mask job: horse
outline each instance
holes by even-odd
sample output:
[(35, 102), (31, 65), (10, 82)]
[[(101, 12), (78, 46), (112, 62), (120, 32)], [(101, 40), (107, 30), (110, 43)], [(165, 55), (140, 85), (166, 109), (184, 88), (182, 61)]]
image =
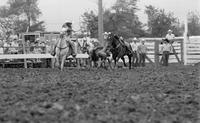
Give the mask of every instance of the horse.
[(92, 63), (92, 67), (98, 67), (98, 68), (102, 67), (106, 68), (106, 61), (108, 61), (109, 65), (109, 66), (112, 70), (111, 63), (111, 61), (109, 57), (110, 55), (111, 54), (107, 51), (105, 51), (105, 47), (100, 46), (98, 47), (94, 47), (96, 48), (92, 49), (89, 56), (90, 56), (90, 59)]
[(57, 67), (62, 71), (64, 67), (64, 65), (66, 58), (70, 56), (71, 54), (72, 56), (72, 48), (70, 46), (69, 42), (66, 41), (71, 39), (66, 39), (63, 33), (62, 35), (61, 33), (60, 37), (59, 41), (58, 39), (54, 47), (54, 51), (53, 51), (56, 57), (56, 60), (54, 64), (55, 66), (59, 66)]
[(124, 56), (126, 55), (128, 56), (129, 64), (129, 69), (131, 69), (131, 64), (132, 52), (131, 47), (129, 43), (124, 41), (119, 38), (120, 37), (112, 33), (109, 33), (106, 38), (106, 42), (108, 42), (107, 49), (112, 53), (112, 57), (114, 61), (114, 67), (116, 67), (116, 65), (119, 59), (122, 59), (124, 66), (126, 67), (125, 59)]

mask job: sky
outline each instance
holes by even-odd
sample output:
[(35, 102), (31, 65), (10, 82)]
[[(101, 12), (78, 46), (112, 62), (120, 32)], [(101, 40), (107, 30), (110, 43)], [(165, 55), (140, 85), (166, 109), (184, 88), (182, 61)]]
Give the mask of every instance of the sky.
[[(40, 20), (44, 20), (46, 25), (47, 31), (60, 31), (62, 25), (65, 21), (69, 20), (73, 22), (73, 26), (75, 30), (78, 30), (81, 19), (81, 15), (85, 12), (87, 11), (94, 10), (97, 14), (98, 10), (98, 0), (39, 0), (39, 8), (41, 9), (42, 13)], [(144, 13), (145, 6), (150, 5), (152, 5), (156, 7), (164, 9), (168, 12), (173, 12), (175, 17), (179, 18), (181, 22), (185, 20), (184, 19), (186, 11), (196, 11), (200, 13), (200, 0), (138, 0), (138, 4), (137, 5), (140, 10), (137, 13), (140, 19), (143, 23), (147, 23), (147, 17)], [(117, 0), (103, 0), (103, 4), (104, 8), (108, 8), (112, 6), (115, 2)], [(7, 0), (0, 0), (0, 5), (5, 5)]]

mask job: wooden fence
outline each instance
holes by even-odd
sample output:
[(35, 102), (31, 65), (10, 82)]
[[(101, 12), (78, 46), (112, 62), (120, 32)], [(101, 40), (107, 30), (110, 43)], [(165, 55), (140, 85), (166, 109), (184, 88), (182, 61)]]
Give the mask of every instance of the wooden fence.
[(194, 64), (200, 62), (200, 36), (193, 36), (189, 38), (187, 44), (186, 42), (187, 51), (186, 55), (187, 53), (187, 59), (186, 61), (188, 65), (190, 64)]
[[(174, 48), (177, 55), (177, 56), (174, 54), (170, 55), (169, 59), (169, 63), (178, 63), (178, 62), (182, 63), (187, 62), (187, 66), (188, 65), (194, 64), (200, 62), (200, 36), (191, 36), (193, 37), (189, 37), (187, 44), (186, 42), (187, 50), (186, 48), (187, 56), (186, 54), (187, 59), (188, 60), (184, 61), (183, 37), (176, 37), (174, 43), (172, 45)], [(145, 44), (148, 48), (147, 56), (155, 63), (158, 64), (162, 56), (161, 55), (157, 55), (160, 53), (161, 45), (162, 38), (145, 38), (146, 41)], [(147, 63), (150, 61), (146, 60)], [(127, 62), (127, 58), (126, 56), (126, 60)], [(178, 60), (177, 58), (178, 56)]]

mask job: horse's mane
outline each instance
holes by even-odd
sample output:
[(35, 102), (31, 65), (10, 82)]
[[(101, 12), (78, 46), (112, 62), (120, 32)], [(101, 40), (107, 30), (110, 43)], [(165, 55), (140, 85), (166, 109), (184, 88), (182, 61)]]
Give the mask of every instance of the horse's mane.
[(120, 39), (119, 36), (114, 34), (114, 38), (118, 40)]
[(122, 43), (118, 35), (113, 33), (110, 33), (109, 36), (110, 40), (112, 40), (111, 46), (112, 44), (113, 47), (117, 47), (116, 40), (120, 42), (118, 43), (121, 43), (122, 45)]

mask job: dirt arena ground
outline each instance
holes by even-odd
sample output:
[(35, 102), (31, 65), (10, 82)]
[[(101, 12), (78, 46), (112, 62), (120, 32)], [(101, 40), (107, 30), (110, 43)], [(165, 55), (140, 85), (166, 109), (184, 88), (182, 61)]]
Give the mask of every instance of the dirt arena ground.
[(199, 104), (200, 100), (199, 79), (200, 75), (199, 72), (200, 66), (190, 66), (170, 65), (172, 66), (156, 68), (151, 66), (144, 68), (138, 68), (130, 70), (126, 69), (120, 69), (112, 71), (101, 69), (81, 69), (83, 70), (65, 68), (63, 72), (53, 69), (41, 69), (37, 68), (33, 69), (0, 69), (0, 123), (81, 123), (200, 123), (200, 109)]

